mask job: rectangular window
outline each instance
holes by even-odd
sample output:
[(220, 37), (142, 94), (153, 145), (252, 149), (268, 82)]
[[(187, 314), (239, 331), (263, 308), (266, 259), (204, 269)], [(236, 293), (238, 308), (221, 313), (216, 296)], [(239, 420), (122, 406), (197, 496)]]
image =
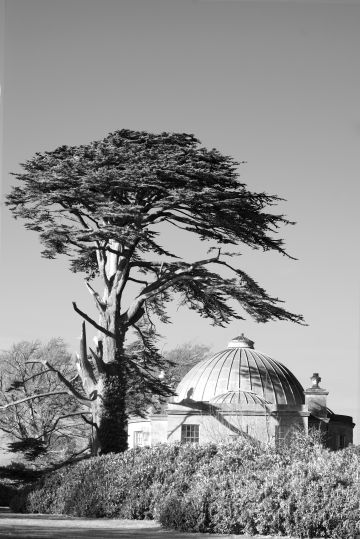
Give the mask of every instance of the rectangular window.
[(134, 447), (141, 446), (145, 445), (144, 444), (144, 442), (143, 431), (134, 431)]
[(343, 435), (339, 435), (338, 438), (338, 448), (341, 449), (345, 448), (345, 436)]
[(191, 424), (186, 424), (181, 426), (181, 441), (184, 443), (189, 442), (194, 443), (198, 443), (199, 441), (199, 425)]

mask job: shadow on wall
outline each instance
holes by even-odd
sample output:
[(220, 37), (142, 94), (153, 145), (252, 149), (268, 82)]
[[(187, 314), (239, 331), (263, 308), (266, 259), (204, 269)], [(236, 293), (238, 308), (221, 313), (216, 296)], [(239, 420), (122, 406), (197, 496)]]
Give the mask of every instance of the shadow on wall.
[[(255, 441), (259, 441), (255, 435), (251, 433), (248, 429), (244, 430), (241, 420), (240, 409), (224, 410), (219, 407), (207, 402), (195, 401), (190, 398), (187, 398), (181, 401), (181, 406), (185, 406), (197, 414), (201, 416), (203, 420), (210, 419), (209, 423), (203, 422), (201, 427), (208, 431), (209, 438), (213, 441), (217, 441), (224, 440), (224, 433), (227, 433), (227, 436), (239, 437), (240, 436)], [(271, 415), (271, 410), (265, 405), (263, 405), (263, 413), (261, 417), (263, 418), (265, 430), (267, 434), (267, 441), (270, 442), (270, 436), (268, 422)], [(184, 415), (182, 419), (168, 434), (168, 439), (186, 423), (191, 413)], [(225, 417), (232, 414), (232, 422)], [(223, 428), (217, 429), (216, 425)], [(189, 390), (188, 394), (192, 394)]]

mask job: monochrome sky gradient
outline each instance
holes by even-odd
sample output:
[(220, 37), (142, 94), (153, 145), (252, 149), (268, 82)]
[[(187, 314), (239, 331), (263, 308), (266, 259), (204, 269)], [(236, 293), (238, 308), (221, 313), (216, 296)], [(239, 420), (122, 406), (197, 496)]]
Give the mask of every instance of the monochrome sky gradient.
[[(255, 341), (255, 348), (286, 364), (304, 386), (309, 388), (312, 372), (320, 372), (323, 387), (329, 389), (329, 407), (338, 413), (349, 414), (360, 425), (359, 396), (359, 239), (360, 45), (360, 2), (341, 1), (129, 0), (12, 0), (2, 4), (5, 31), (2, 73), (2, 193), (6, 194), (15, 180), (8, 174), (36, 152), (55, 149), (58, 145), (77, 145), (98, 139), (117, 129), (182, 132), (194, 133), (206, 147), (214, 147), (244, 163), (239, 168), (242, 180), (253, 190), (276, 194), (286, 199), (277, 209), (298, 223), (281, 231), (289, 252), (296, 261), (275, 254), (247, 251), (235, 262), (249, 273), (272, 294), (285, 300), (288, 310), (304, 314), (308, 327), (278, 322), (259, 325), (249, 319), (216, 329), (193, 313), (172, 306), (173, 324), (160, 329), (167, 349), (187, 341), (210, 344), (215, 352), (225, 347), (230, 339), (242, 332)], [(61, 335), (75, 353), (79, 343), (80, 320), (71, 308), (71, 301), (92, 312), (92, 305), (80, 275), (70, 273), (65, 259), (50, 261), (41, 258), (37, 234), (27, 231), (2, 205), (0, 348), (4, 349), (21, 340), (47, 339)], [(165, 230), (164, 241), (175, 245), (192, 261), (199, 256), (199, 245), (173, 230)]]

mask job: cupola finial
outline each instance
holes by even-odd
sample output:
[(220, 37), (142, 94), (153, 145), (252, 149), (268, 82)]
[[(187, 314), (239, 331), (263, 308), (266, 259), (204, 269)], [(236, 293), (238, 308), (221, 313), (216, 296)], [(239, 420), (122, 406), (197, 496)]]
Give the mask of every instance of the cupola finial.
[(253, 349), (254, 347), (254, 341), (251, 340), (245, 337), (244, 333), (241, 333), (241, 335), (236, 337), (231, 340), (228, 346), (230, 348), (249, 348)]

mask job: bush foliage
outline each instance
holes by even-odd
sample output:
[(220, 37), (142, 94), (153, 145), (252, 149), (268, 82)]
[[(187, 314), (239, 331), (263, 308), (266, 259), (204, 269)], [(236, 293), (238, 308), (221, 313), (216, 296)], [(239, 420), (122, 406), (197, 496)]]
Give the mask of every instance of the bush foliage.
[(9, 506), (10, 501), (13, 499), (22, 488), (35, 482), (41, 477), (41, 471), (30, 468), (26, 468), (24, 464), (16, 462), (12, 462), (11, 464), (4, 466), (0, 466), (0, 506)]
[(11, 499), (15, 496), (17, 491), (15, 486), (10, 482), (2, 480), (0, 480), (0, 506), (8, 506), (10, 502)]
[(178, 445), (160, 445), (149, 448), (138, 448), (119, 455), (112, 454), (95, 458), (61, 469), (42, 478), (35, 488), (30, 486), (13, 500), (13, 508), (26, 512), (59, 513), (83, 517), (97, 517), (139, 519), (158, 519), (164, 526), (184, 531), (236, 534), (281, 534), (302, 537), (329, 537), (345, 539), (360, 533), (359, 485), (360, 449), (354, 446), (338, 452), (327, 451), (314, 437), (305, 437), (300, 433), (283, 448), (265, 448), (248, 440), (242, 439), (229, 443), (201, 445), (192, 444)]

